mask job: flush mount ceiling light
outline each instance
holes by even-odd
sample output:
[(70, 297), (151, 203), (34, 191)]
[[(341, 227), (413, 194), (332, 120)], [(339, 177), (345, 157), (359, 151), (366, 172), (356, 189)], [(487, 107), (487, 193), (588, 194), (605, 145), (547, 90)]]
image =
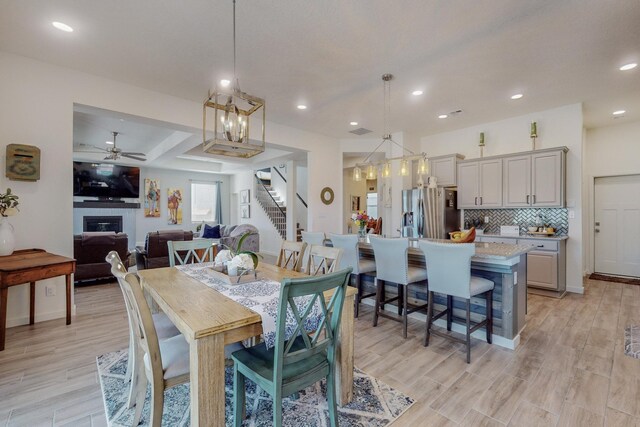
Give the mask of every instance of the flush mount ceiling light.
[(306, 110), (307, 108), (307, 106), (302, 104), (298, 105), (297, 104), (297, 109), (302, 110)]
[(446, 114), (442, 114), (437, 117), (440, 119), (445, 119), (449, 116)]
[(421, 90), (414, 90), (412, 93), (413, 96), (418, 96), (423, 95), (424, 92)]
[(521, 99), (523, 96), (523, 94), (522, 93), (518, 93), (511, 96), (512, 101), (513, 100)]
[(72, 32), (75, 30), (70, 26), (61, 22), (55, 21), (51, 24), (57, 29), (66, 32)]
[(618, 116), (622, 115), (626, 113), (626, 110), (617, 110), (612, 113), (612, 114), (616, 116)]
[(350, 124), (352, 126), (357, 126), (358, 124), (359, 123), (355, 121), (351, 121)]
[(229, 87), (231, 81), (227, 79), (223, 79), (221, 80), (220, 81), (220, 85), (223, 87)]
[[(388, 124), (388, 118), (391, 112), (390, 101), (390, 82), (393, 78), (393, 74), (385, 74), (382, 76), (384, 93), (384, 111), (383, 116), (384, 134), (382, 140), (378, 146), (366, 156), (362, 162), (356, 164), (354, 168), (352, 177), (354, 181), (361, 181), (363, 176), (362, 167), (366, 168), (366, 175), (367, 179), (373, 179), (377, 178), (378, 166), (382, 166), (382, 177), (387, 178), (391, 176), (391, 161), (400, 160), (399, 176), (409, 176), (409, 161), (420, 160), (420, 164), (423, 165), (427, 163), (426, 153), (421, 153), (417, 154), (394, 141), (391, 136)], [(392, 158), (388, 158), (381, 162), (376, 163), (371, 160), (373, 155), (386, 143), (384, 142), (389, 142), (391, 146), (395, 145), (401, 148), (405, 152), (410, 154)], [(418, 171), (420, 174), (420, 166)]]
[(638, 64), (636, 63), (630, 63), (623, 65), (620, 67), (619, 68), (620, 71), (626, 71), (631, 70), (637, 67)]
[[(207, 153), (234, 157), (249, 158), (264, 152), (265, 148), (265, 128), (266, 116), (264, 99), (250, 95), (240, 90), (238, 78), (236, 72), (236, 0), (233, 0), (233, 57), (234, 85), (232, 89), (217, 88), (212, 92), (210, 91), (203, 105), (203, 150)], [(257, 141), (251, 141), (249, 136), (250, 124), (250, 118), (254, 113), (258, 118), (261, 112), (262, 125), (261, 140)], [(207, 123), (208, 114), (213, 116), (213, 134), (212, 138), (207, 138)]]
[(113, 145), (114, 143), (114, 141), (105, 141), (105, 143), (109, 145)]

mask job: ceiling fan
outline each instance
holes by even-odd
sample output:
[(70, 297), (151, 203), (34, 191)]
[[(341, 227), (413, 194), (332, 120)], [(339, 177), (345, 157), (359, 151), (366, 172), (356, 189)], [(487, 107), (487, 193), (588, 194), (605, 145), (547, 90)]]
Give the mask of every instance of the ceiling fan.
[(106, 148), (99, 147), (94, 145), (84, 144), (79, 144), (80, 147), (91, 147), (101, 151), (81, 151), (87, 153), (108, 153), (104, 160), (116, 160), (122, 157), (130, 158), (135, 160), (144, 161), (147, 159), (140, 156), (146, 156), (146, 153), (134, 152), (127, 152), (117, 147), (116, 143), (116, 139), (119, 132), (113, 131), (113, 146)]

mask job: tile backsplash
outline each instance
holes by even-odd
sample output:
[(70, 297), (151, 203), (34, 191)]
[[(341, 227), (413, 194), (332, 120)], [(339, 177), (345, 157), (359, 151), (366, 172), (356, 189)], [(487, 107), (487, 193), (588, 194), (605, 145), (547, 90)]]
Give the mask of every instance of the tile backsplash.
[(527, 233), (527, 227), (536, 225), (539, 218), (543, 224), (548, 224), (556, 229), (556, 235), (568, 235), (568, 213), (566, 208), (521, 208), (519, 209), (464, 209), (464, 221), (472, 221), (477, 220), (484, 221), (485, 217), (489, 217), (489, 223), (484, 225), (485, 233), (494, 234), (500, 234), (500, 225), (518, 225), (520, 228), (520, 234), (523, 235)]

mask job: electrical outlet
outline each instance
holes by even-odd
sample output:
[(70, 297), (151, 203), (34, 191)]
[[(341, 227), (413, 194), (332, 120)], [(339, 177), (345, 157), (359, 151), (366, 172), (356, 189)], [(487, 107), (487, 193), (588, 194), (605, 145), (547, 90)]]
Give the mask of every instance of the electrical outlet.
[(489, 216), (485, 216), (484, 218), (484, 222), (487, 223), (489, 223), (490, 218)]
[(569, 210), (569, 215), (568, 213), (569, 219), (575, 219), (575, 211), (573, 210)]
[(51, 297), (56, 295), (56, 288), (53, 286), (48, 285), (46, 286), (45, 287), (45, 294), (47, 297)]

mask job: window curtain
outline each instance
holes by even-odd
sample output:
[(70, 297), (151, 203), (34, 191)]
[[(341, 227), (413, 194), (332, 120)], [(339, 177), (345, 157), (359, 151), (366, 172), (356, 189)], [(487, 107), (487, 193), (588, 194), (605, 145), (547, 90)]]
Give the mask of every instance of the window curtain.
[(222, 205), (221, 190), (221, 186), (222, 182), (217, 180), (216, 185), (217, 183), (215, 191), (216, 193), (215, 198), (216, 202), (215, 215), (215, 220), (217, 224), (222, 224)]

